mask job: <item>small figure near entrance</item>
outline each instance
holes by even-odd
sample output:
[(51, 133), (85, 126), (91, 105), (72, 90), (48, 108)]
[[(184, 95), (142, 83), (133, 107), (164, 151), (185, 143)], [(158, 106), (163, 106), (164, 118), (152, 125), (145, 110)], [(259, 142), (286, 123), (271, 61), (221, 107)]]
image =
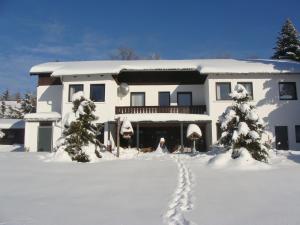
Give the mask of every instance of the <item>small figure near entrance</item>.
[(168, 151), (168, 150), (165, 144), (165, 138), (163, 137), (161, 137), (157, 148), (156, 151), (156, 152), (161, 153), (167, 153)]

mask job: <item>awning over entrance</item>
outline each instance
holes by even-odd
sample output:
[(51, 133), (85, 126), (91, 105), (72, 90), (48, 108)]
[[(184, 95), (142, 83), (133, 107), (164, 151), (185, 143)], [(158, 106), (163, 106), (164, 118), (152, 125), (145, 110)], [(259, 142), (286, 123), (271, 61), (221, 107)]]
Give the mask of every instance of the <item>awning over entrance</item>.
[(154, 113), (156, 114), (151, 113), (147, 114), (148, 113), (144, 113), (142, 114), (122, 114), (116, 115), (115, 119), (120, 118), (121, 122), (124, 118), (126, 118), (131, 122), (173, 122), (171, 121), (178, 122), (182, 122), (189, 121), (193, 122), (202, 121), (211, 121), (211, 120), (210, 116), (203, 114), (188, 114), (160, 113)]
[(41, 112), (37, 113), (33, 113), (27, 114), (23, 118), (27, 121), (57, 121), (61, 119), (61, 114), (57, 112)]

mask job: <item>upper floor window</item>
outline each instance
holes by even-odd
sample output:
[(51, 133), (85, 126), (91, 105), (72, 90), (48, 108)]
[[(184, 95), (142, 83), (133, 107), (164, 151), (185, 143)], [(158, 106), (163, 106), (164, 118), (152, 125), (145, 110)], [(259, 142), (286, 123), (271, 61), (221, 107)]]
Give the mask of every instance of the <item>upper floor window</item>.
[(238, 82), (238, 84), (240, 84), (244, 86), (247, 91), (250, 98), (251, 99), (253, 99), (253, 87), (252, 82)]
[(159, 92), (159, 106), (170, 106), (170, 92)]
[(177, 102), (178, 106), (191, 106), (192, 104), (192, 92), (178, 92), (177, 95)]
[(279, 96), (280, 100), (297, 100), (297, 93), (296, 86), (296, 82), (280, 82), (279, 85)]
[(72, 100), (72, 98), (73, 94), (74, 94), (80, 91), (83, 91), (83, 84), (71, 84), (73, 85), (69, 85), (69, 94), (68, 101), (71, 102)]
[(231, 98), (229, 94), (231, 93), (231, 83), (229, 82), (224, 82), (220, 83), (216, 83), (216, 99), (219, 100), (231, 100)]
[(95, 102), (104, 102), (105, 100), (105, 85), (103, 84), (91, 84), (90, 87), (90, 99)]
[(145, 92), (131, 92), (131, 106), (145, 106)]
[(296, 125), (295, 128), (296, 142), (299, 143), (300, 141), (300, 125)]

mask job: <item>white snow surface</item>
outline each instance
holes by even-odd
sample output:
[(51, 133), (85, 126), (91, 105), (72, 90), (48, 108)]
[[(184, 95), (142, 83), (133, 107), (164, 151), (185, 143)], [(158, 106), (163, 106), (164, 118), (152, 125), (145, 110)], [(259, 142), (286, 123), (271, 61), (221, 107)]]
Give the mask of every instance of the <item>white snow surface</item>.
[(37, 113), (33, 113), (25, 114), (24, 119), (28, 121), (55, 121), (61, 119), (61, 114), (57, 112), (39, 112)]
[(243, 122), (239, 122), (238, 127), (238, 135), (242, 135), (246, 136), (248, 133), (250, 129), (249, 128), (247, 124), (248, 123)]
[(257, 60), (249, 59), (245, 60), (241, 59), (195, 59), (193, 60), (141, 60), (119, 61), (84, 61), (62, 62), (50, 62), (37, 65), (32, 67), (30, 71), (30, 74), (49, 73), (53, 76), (64, 76), (68, 75), (72, 76), (76, 75), (111, 74), (118, 74), (123, 70), (131, 70), (135, 71), (146, 70), (159, 70), (157, 71), (166, 70), (197, 70), (201, 73), (207, 74), (232, 73), (300, 73), (300, 63), (287, 60), (277, 60), (255, 59)]
[(83, 96), (84, 99), (84, 92), (83, 91), (79, 91), (75, 93), (72, 95), (72, 101), (80, 100)]
[(195, 134), (199, 136), (200, 137), (202, 137), (202, 133), (200, 127), (196, 124), (189, 124), (187, 130), (187, 132), (186, 137), (188, 138), (193, 134)]
[(119, 114), (115, 116), (115, 118), (119, 118), (122, 120), (127, 119), (132, 122), (148, 121), (159, 122), (164, 121), (162, 122), (169, 121), (210, 121), (211, 119), (212, 118), (208, 115), (202, 114), (192, 114), (162, 113), (142, 113), (138, 114)]
[(133, 134), (133, 128), (131, 122), (126, 118), (125, 118), (122, 123), (120, 131), (120, 134), (123, 135), (125, 133), (129, 133)]
[(121, 156), (125, 156), (125, 151), (129, 152), (128, 158), (108, 160), (108, 156), (103, 160), (96, 163), (56, 162), (44, 162), (50, 153), (4, 152), (0, 152), (0, 178), (1, 182), (0, 197), (0, 223), (7, 225), (53, 225), (79, 225), (83, 224), (96, 225), (101, 224), (110, 225), (121, 224), (140, 225), (179, 224), (186, 225), (190, 224), (251, 225), (280, 225), (284, 224), (295, 225), (300, 224), (299, 210), (300, 204), (300, 181), (298, 177), (300, 170), (300, 152), (292, 151), (270, 151), (270, 165), (258, 162), (249, 157), (247, 150), (241, 150), (241, 158), (233, 161), (230, 156), (230, 152), (217, 155), (213, 152), (194, 155), (178, 154), (137, 153), (136, 149), (121, 149)]
[(25, 124), (24, 120), (20, 119), (0, 119), (0, 129), (23, 129), (25, 128)]

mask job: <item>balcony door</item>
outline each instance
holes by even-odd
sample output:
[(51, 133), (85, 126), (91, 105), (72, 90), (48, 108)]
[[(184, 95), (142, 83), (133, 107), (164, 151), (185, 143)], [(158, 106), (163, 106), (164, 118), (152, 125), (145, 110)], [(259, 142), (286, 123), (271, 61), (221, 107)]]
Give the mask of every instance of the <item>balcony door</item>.
[(191, 106), (192, 104), (192, 92), (178, 92), (177, 95), (177, 102), (178, 106)]
[(145, 106), (145, 93), (143, 92), (131, 92), (131, 106)]
[(288, 127), (286, 126), (275, 126), (275, 131), (276, 145), (276, 149), (281, 150), (287, 150), (289, 149), (288, 134)]

